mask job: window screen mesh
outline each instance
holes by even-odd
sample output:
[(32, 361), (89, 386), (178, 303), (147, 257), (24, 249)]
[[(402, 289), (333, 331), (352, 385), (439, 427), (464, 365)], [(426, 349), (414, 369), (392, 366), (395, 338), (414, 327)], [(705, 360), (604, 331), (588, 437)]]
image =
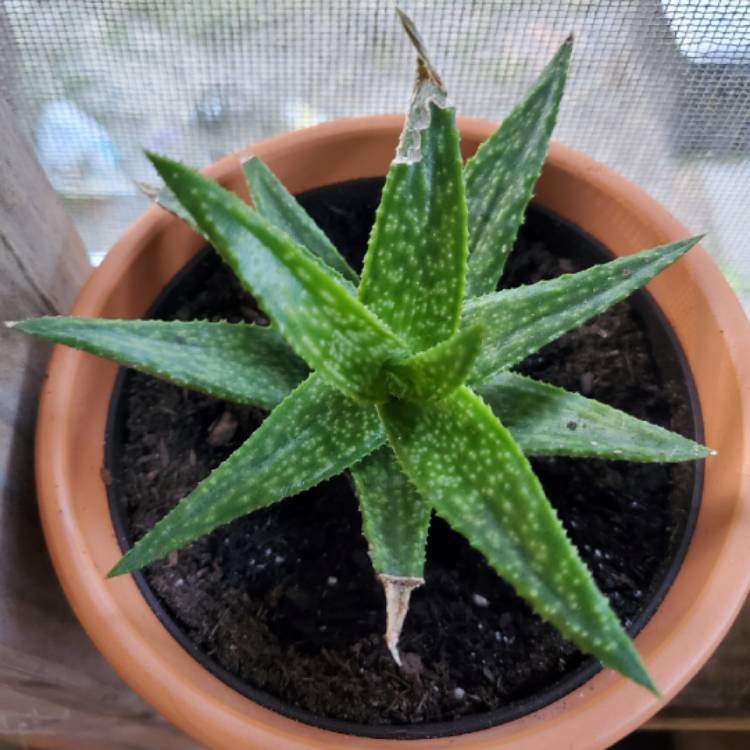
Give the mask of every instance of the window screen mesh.
[[(412, 83), (413, 55), (389, 3), (382, 0), (141, 0), (6, 0), (0, 7), (0, 81), (35, 145), (45, 169), (73, 215), (93, 257), (100, 256), (146, 204), (132, 186), (132, 179), (154, 179), (140, 151), (143, 146), (201, 165), (261, 137), (342, 116), (404, 111)], [(492, 0), (401, 2), (418, 23), (460, 113), (498, 119), (507, 113), (570, 30), (575, 33), (577, 48), (555, 138), (606, 163), (651, 192), (694, 232), (708, 232), (706, 244), (746, 303), (750, 302), (750, 159), (750, 2), (746, 0), (579, 0), (535, 2)]]

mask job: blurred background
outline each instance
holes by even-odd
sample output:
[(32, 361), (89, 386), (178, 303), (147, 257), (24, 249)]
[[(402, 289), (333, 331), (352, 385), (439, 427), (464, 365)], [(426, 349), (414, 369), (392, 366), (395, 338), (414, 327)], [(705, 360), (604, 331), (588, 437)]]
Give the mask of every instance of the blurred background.
[[(0, 84), (9, 96), (53, 185), (61, 193), (95, 263), (147, 205), (133, 185), (133, 179), (153, 179), (141, 150), (147, 147), (201, 166), (259, 138), (343, 116), (404, 111), (413, 77), (412, 54), (387, 0), (159, 0), (5, 0), (0, 6)], [(746, 305), (750, 307), (750, 213), (745, 206), (750, 184), (750, 4), (747, 0), (550, 0), (544, 3), (521, 0), (404, 0), (402, 6), (416, 19), (461, 113), (499, 120), (510, 110), (570, 30), (576, 34), (576, 52), (555, 138), (610, 165), (654, 195), (694, 232), (707, 232), (705, 243)]]

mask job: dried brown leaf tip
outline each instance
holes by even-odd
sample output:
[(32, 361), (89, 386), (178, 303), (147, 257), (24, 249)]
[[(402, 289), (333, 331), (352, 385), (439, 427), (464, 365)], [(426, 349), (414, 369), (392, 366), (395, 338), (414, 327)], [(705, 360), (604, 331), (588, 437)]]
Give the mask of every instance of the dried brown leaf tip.
[(398, 7), (395, 8), (405, 33), (412, 43), (417, 53), (417, 64), (418, 78), (421, 80), (431, 80), (439, 89), (444, 90), (444, 85), (439, 75), (430, 60), (426, 50), (426, 46), (413, 21), (405, 12)]
[(382, 574), (378, 576), (384, 588), (386, 603), (387, 620), (385, 642), (393, 658), (400, 667), (402, 663), (399, 648), (399, 641), (407, 613), (412, 592), (424, 584), (424, 579), (417, 577), (405, 577)]

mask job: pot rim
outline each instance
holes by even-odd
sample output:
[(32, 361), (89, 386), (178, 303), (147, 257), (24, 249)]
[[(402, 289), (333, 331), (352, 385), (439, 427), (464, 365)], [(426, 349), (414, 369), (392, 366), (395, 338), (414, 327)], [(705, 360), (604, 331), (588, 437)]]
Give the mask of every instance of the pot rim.
[[(702, 509), (683, 567), (663, 603), (635, 642), (663, 695), (659, 700), (606, 669), (571, 694), (534, 713), (500, 726), (460, 736), (465, 748), (545, 747), (574, 742), (576, 747), (602, 747), (616, 741), (658, 711), (701, 667), (733, 621), (750, 587), (750, 548), (745, 542), (750, 525), (750, 509), (745, 499), (750, 481), (750, 446), (745, 438), (750, 420), (750, 326), (730, 288), (704, 250), (696, 248), (647, 286), (670, 321), (690, 365), (702, 403), (708, 445), (719, 449), (719, 455), (707, 461)], [(367, 747), (447, 748), (457, 742), (457, 736), (428, 740), (383, 740), (354, 737), (294, 722), (241, 696), (196, 664), (162, 627), (130, 578), (106, 580), (103, 576), (120, 555), (111, 522), (103, 519), (101, 505), (108, 515), (105, 489), (100, 474), (103, 447), (76, 443), (76, 434), (103, 428), (101, 403), (108, 400), (117, 367), (59, 345), (54, 351), (41, 397), (37, 437), (37, 481), (43, 526), (54, 565), (70, 603), (94, 642), (127, 683), (179, 727), (212, 748), (276, 747), (281, 749)], [(681, 238), (688, 233), (651, 198), (604, 166), (568, 148), (552, 144), (535, 200), (578, 226), (618, 255)], [(206, 172), (246, 197), (237, 157), (259, 154), (294, 192), (348, 179), (385, 173), (402, 124), (401, 115), (341, 120), (269, 139), (213, 164)], [(72, 312), (81, 316), (138, 317), (147, 305), (141, 289), (162, 283), (204, 243), (160, 208), (152, 207), (125, 233), (84, 288)], [(489, 135), (495, 126), (487, 121), (458, 118), (467, 152)], [(580, 718), (586, 714), (587, 738), (580, 737)]]

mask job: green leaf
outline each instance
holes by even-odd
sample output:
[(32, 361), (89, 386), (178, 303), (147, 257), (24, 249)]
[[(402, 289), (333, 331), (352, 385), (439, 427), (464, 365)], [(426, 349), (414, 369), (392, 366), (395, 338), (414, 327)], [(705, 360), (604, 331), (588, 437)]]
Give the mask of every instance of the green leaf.
[(443, 398), (460, 385), (464, 383), (480, 351), (483, 333), (481, 328), (476, 326), (459, 331), (450, 338), (425, 351), (419, 353), (409, 358), (386, 366), (389, 388), (392, 394), (400, 398), (418, 401)]
[(550, 455), (599, 458), (643, 462), (674, 462), (700, 459), (712, 454), (709, 449), (678, 434), (636, 418), (600, 402), (512, 372), (499, 372), (475, 389), (511, 434), (525, 455)]
[(482, 325), (485, 333), (482, 349), (470, 377), (471, 383), (480, 383), (494, 373), (510, 367), (566, 332), (577, 327), (635, 291), (679, 258), (699, 241), (699, 236), (634, 254), (575, 273), (517, 288), (492, 293), (466, 301), (462, 326)]
[[(445, 91), (439, 78), (427, 60), (422, 47), (418, 46), (418, 78), (395, 158), (390, 167), (370, 238), (358, 298), (384, 321), (416, 351), (424, 350), (450, 337), (458, 328), (462, 300), (467, 250), (467, 225), (461, 157), (454, 109), (447, 104)], [(409, 35), (419, 45), (414, 28)]]
[(431, 517), (431, 508), (423, 499), (401, 470), (390, 447), (384, 446), (355, 465), (351, 470), (359, 499), (363, 525), (363, 533), (368, 542), (370, 555), (375, 570), (384, 588), (386, 603), (386, 643), (396, 663), (400, 665), (399, 640), (413, 590), (424, 584), (424, 567), (428, 530)]
[(381, 369), (386, 360), (402, 358), (406, 353), (400, 340), (368, 310), (351, 295), (348, 283), (308, 250), (294, 243), (284, 234), (237, 197), (214, 182), (178, 163), (155, 155), (149, 157), (168, 186), (192, 216), (205, 235), (266, 312), (295, 351), (327, 381), (351, 397), (363, 401), (382, 399), (386, 393)]
[(567, 536), (530, 465), (510, 435), (482, 400), (464, 386), (443, 400), (418, 404), (392, 400), (378, 407), (390, 443), (407, 475), (443, 518), (468, 539), (534, 609), (582, 649), (650, 690), (655, 690), (631, 642)]
[(303, 491), (339, 473), (374, 450), (382, 442), (382, 428), (374, 408), (361, 406), (344, 397), (314, 372), (273, 411), (243, 445), (205, 479), (125, 555), (110, 572), (110, 576), (132, 572), (236, 518)]
[(360, 503), (363, 523), (363, 533), (369, 544), (369, 550), (374, 569), (378, 573), (402, 577), (423, 577), (427, 534), (430, 520), (431, 508), (420, 496), (415, 488), (402, 472), (390, 448), (385, 445), (353, 466), (351, 470)]
[(466, 281), (466, 296), (470, 297), (494, 291), (502, 274), (506, 258), (511, 250), (545, 158), (565, 85), (568, 66), (572, 50), (572, 36), (560, 48), (525, 98), (480, 147), (465, 167), (466, 193), (469, 233), (469, 257)]
[(42, 317), (17, 323), (16, 329), (109, 359), (176, 384), (235, 402), (256, 405), (270, 409), (284, 399), (307, 375), (308, 369), (277, 332), (269, 328), (254, 325), (199, 321), (183, 322), (90, 319), (70, 317)]
[(252, 156), (242, 164), (254, 205), (267, 220), (286, 233), (292, 240), (306, 248), (319, 257), (328, 265), (336, 270), (346, 279), (354, 284), (358, 284), (359, 276), (349, 265), (326, 235), (264, 163), (256, 156)]

